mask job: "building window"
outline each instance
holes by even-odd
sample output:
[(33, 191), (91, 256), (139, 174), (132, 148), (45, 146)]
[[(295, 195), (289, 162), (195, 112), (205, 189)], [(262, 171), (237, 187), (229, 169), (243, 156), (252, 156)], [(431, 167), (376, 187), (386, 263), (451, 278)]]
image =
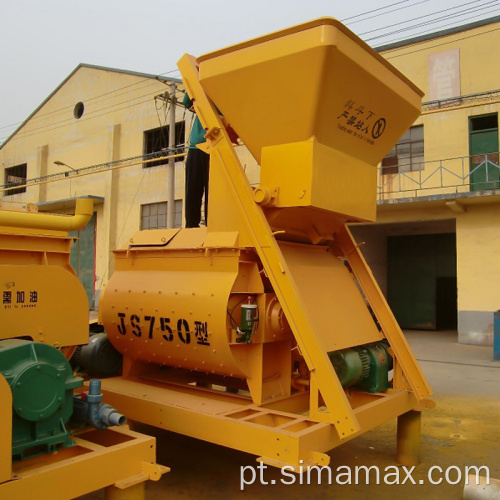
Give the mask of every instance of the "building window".
[(84, 106), (83, 102), (79, 102), (75, 105), (73, 114), (76, 119), (79, 119), (83, 116), (85, 107)]
[(488, 130), (498, 130), (498, 116), (495, 112), (494, 114), (470, 117), (470, 131), (473, 132)]
[[(158, 157), (166, 155), (164, 151), (168, 149), (169, 137), (169, 125), (150, 130), (144, 132), (144, 155), (149, 154), (156, 153)], [(177, 122), (175, 126), (175, 146), (177, 147), (185, 145), (185, 121)], [(168, 160), (159, 160), (142, 164), (144, 168), (153, 167), (161, 165), (168, 164)]]
[(423, 125), (419, 125), (410, 128), (403, 136), (382, 161), (382, 174), (396, 174), (402, 172), (420, 171), (424, 169), (424, 146)]
[[(18, 185), (22, 185), (26, 183), (27, 173), (27, 164), (22, 164), (16, 166), (10, 167), (5, 169), (5, 187), (9, 188), (9, 187)], [(26, 186), (25, 186), (14, 189), (10, 189), (4, 192), (5, 196), (23, 193), (26, 192)]]
[[(161, 202), (159, 203), (145, 204), (141, 206), (141, 230), (156, 229), (162, 229), (167, 228), (167, 208), (168, 202)], [(182, 227), (182, 200), (176, 200), (174, 207), (174, 227), (178, 228)]]

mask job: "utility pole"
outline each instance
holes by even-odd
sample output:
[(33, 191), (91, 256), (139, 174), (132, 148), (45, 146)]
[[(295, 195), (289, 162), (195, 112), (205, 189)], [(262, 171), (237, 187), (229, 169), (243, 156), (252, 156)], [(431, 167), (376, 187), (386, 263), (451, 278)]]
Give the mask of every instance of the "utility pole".
[[(167, 228), (173, 228), (175, 224), (175, 158), (169, 158), (168, 166), (167, 185)], [(168, 145), (169, 151), (169, 156), (173, 154), (173, 150), (176, 146), (176, 141), (175, 126), (176, 122), (175, 118), (176, 110), (176, 84), (173, 82), (170, 83), (170, 97), (169, 102), (170, 102), (169, 125), (169, 141)]]

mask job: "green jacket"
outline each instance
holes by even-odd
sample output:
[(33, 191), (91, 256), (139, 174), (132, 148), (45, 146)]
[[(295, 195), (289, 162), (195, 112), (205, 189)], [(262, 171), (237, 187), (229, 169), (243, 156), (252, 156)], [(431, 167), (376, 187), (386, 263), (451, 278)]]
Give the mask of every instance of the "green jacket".
[[(206, 132), (202, 126), (198, 116), (196, 116), (193, 124), (189, 139), (189, 149), (196, 149), (196, 145), (206, 142), (205, 136)], [(192, 108), (193, 103), (186, 92), (183, 99), (183, 105), (188, 109)]]

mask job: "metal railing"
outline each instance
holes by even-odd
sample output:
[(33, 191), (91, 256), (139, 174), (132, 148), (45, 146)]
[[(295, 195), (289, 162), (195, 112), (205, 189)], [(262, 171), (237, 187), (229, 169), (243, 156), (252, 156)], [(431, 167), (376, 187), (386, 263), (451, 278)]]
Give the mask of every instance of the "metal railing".
[(433, 110), (466, 105), (477, 104), (496, 101), (500, 99), (500, 89), (486, 91), (472, 94), (467, 94), (444, 99), (424, 102), (422, 104), (422, 112), (427, 112)]
[(500, 189), (500, 175), (499, 152), (486, 154), (458, 157), (432, 161), (428, 161), (413, 165), (414, 171), (400, 171), (396, 173), (384, 173), (384, 169), (379, 169), (378, 200), (384, 200), (407, 198), (414, 198), (433, 195), (441, 195), (463, 193), (475, 191), (488, 191)]
[(161, 160), (167, 160), (172, 157), (181, 160), (186, 156), (186, 146), (182, 145), (174, 148), (165, 148), (160, 151), (94, 165), (78, 168), (73, 168), (69, 171), (65, 171), (49, 174), (45, 176), (27, 179), (20, 178), (14, 182), (8, 182), (0, 186), (0, 197), (7, 195), (13, 190), (21, 188), (63, 180), (67, 178), (75, 179), (74, 178), (120, 168), (141, 164), (146, 168), (149, 163)]

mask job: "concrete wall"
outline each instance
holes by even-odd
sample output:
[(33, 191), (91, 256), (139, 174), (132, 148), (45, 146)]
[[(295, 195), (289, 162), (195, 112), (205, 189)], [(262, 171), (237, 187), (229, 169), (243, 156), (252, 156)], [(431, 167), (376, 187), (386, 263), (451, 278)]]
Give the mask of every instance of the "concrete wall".
[[(381, 184), (387, 184), (380, 199), (407, 198), (403, 204), (382, 204), (378, 211), (378, 222), (402, 225), (417, 221), (428, 221), (453, 218), (456, 222), (457, 252), (458, 323), (459, 342), (466, 343), (492, 344), (493, 312), (500, 308), (500, 288), (494, 285), (500, 275), (500, 216), (500, 197), (497, 192), (475, 193), (478, 198), (464, 200), (461, 196), (469, 196), (468, 178), (459, 186), (460, 182), (454, 174), (465, 177), (469, 170), (469, 149), (469, 117), (500, 112), (500, 100), (498, 94), (493, 94), (489, 97), (466, 101), (458, 100), (449, 107), (425, 111), (415, 123), (424, 125), (424, 143), (425, 169), (400, 176), (381, 176)], [(430, 101), (429, 58), (448, 51), (459, 50), (459, 94), (463, 95), (494, 91), (500, 88), (500, 66), (492, 63), (497, 57), (496, 52), (500, 42), (499, 21), (449, 35), (413, 43), (380, 52), (384, 57), (420, 87), (425, 93), (423, 101)], [(386, 233), (381, 225), (380, 233), (371, 237), (385, 255), (385, 250), (381, 242)], [(373, 259), (376, 275), (383, 274), (383, 257), (378, 255)], [(458, 205), (447, 207), (442, 195), (457, 199)], [(433, 195), (435, 200), (424, 202), (421, 197)], [(451, 171), (437, 170), (440, 164)], [(422, 190), (414, 181), (424, 182)]]
[(458, 303), (459, 314), (458, 319), (459, 339), (460, 343), (493, 345), (493, 312), (500, 309), (500, 289), (498, 285), (500, 274), (500, 205), (480, 205), (472, 207), (468, 207), (466, 212), (457, 216), (457, 233)]
[(455, 233), (455, 219), (442, 220), (420, 221), (368, 224), (350, 224), (350, 230), (358, 243), (363, 243), (360, 248), (383, 294), (387, 297), (388, 262), (387, 261), (387, 238), (391, 236), (450, 233)]
[(457, 242), (458, 332), (459, 343), (493, 345), (493, 312), (500, 309), (500, 289), (497, 285), (500, 270), (500, 199), (495, 197), (496, 203), (480, 203), (486, 199), (479, 197), (468, 203), (462, 205), (463, 212), (453, 213), (442, 200), (442, 205), (435, 204), (426, 208), (425, 204), (413, 207), (386, 209), (379, 211), (378, 224), (354, 227), (353, 231), (358, 241), (367, 241), (361, 248), (385, 294), (387, 269), (385, 239), (388, 235), (403, 234), (429, 234), (435, 232), (452, 232), (455, 225)]
[[(470, 94), (499, 88), (500, 67), (492, 62), (496, 59), (497, 48), (500, 43), (499, 21), (497, 21), (453, 34), (421, 41), (399, 47), (381, 51), (382, 56), (409, 78), (429, 96), (429, 85), (428, 56), (434, 54), (455, 49), (460, 49), (460, 85), (461, 95)], [(429, 99), (424, 96), (424, 101)]]
[[(71, 75), (0, 150), (0, 177), (4, 179), (4, 168), (27, 163), (27, 179), (70, 170), (65, 167), (55, 165), (53, 161), (60, 161), (76, 169), (142, 155), (144, 144), (144, 131), (166, 125), (168, 121), (165, 108), (156, 109), (154, 97), (170, 89), (166, 84), (155, 79), (139, 75), (83, 66)], [(144, 169), (141, 163), (122, 168), (75, 178), (71, 176), (59, 181), (28, 187), (26, 193), (0, 196), (0, 200), (4, 208), (47, 202), (89, 195), (104, 198), (104, 203), (95, 206), (97, 217), (96, 246), (96, 299), (114, 269), (113, 250), (125, 246), (132, 235), (140, 229), (141, 205), (167, 201), (167, 164)], [(255, 185), (259, 183), (260, 169), (246, 148), (240, 145), (236, 150), (251, 183)], [(183, 199), (185, 187), (185, 166), (182, 158), (175, 166), (175, 200)], [(176, 110), (176, 122), (186, 120), (186, 141), (193, 121), (193, 114), (179, 106)], [(84, 113), (78, 120), (74, 115), (75, 105), (80, 102), (84, 103)], [(184, 93), (178, 92), (177, 97), (181, 101)], [(72, 208), (63, 211), (70, 213)]]
[[(442, 188), (441, 186), (454, 186), (460, 183), (456, 175), (464, 177), (469, 171), (469, 160), (461, 158), (469, 155), (469, 117), (499, 112), (500, 108), (500, 96), (496, 94), (491, 97), (469, 101), (456, 101), (452, 106), (440, 109), (426, 110), (414, 125), (423, 125), (424, 129), (425, 171), (407, 172), (404, 177), (391, 175), (381, 175), (381, 185), (385, 185), (382, 199), (399, 198), (403, 196), (399, 191), (404, 191), (406, 196), (419, 196), (469, 191), (467, 178), (461, 188)], [(500, 88), (500, 66), (491, 62), (497, 59), (496, 48), (500, 42), (500, 22), (494, 22), (486, 25), (449, 35), (419, 42), (380, 52), (386, 59), (421, 88), (424, 93), (423, 102), (433, 99), (429, 94), (429, 58), (458, 49), (460, 66), (450, 71), (450, 78), (458, 78), (460, 96), (496, 90)], [(447, 168), (429, 176), (442, 164)], [(425, 189), (420, 189), (419, 185), (423, 180)]]
[[(166, 125), (165, 109), (155, 110), (154, 96), (165, 92), (168, 88), (165, 84), (152, 78), (82, 66), (65, 82), (0, 151), (1, 179), (4, 168), (27, 162), (27, 179), (69, 170), (53, 163), (57, 160), (66, 163), (75, 169), (136, 156), (143, 154), (144, 131)], [(26, 193), (1, 197), (2, 206), (44, 202), (90, 195), (104, 198), (104, 203), (97, 206), (96, 259), (96, 290), (101, 290), (113, 268), (112, 250), (123, 245), (140, 227), (141, 204), (167, 201), (167, 165), (143, 168), (141, 163), (122, 169), (74, 178), (70, 176), (60, 181), (27, 188)], [(182, 200), (184, 191), (184, 165), (182, 161), (176, 164), (175, 197)], [(80, 119), (74, 118), (74, 107), (79, 102), (84, 102), (84, 113)], [(184, 109), (176, 108), (176, 122), (184, 118)], [(191, 114), (187, 112), (187, 123)]]

